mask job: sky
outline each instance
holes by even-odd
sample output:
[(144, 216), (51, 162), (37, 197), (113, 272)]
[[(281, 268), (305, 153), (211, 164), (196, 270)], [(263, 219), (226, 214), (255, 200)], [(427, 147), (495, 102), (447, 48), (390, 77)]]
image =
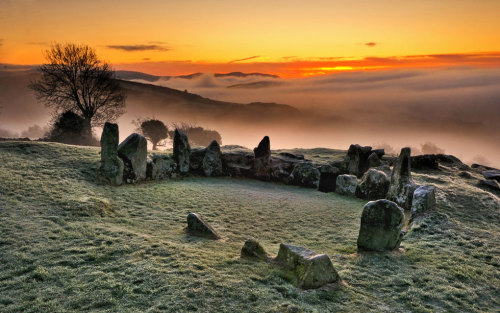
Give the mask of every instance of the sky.
[(435, 67), (466, 65), (485, 67), (500, 67), (500, 0), (423, 0), (415, 1), (379, 0), (375, 1), (321, 0), (302, 1), (288, 0), (261, 1), (207, 0), (174, 1), (96, 0), (78, 1), (64, 0), (0, 0), (0, 63), (19, 64), (39, 64), (44, 61), (42, 52), (55, 42), (71, 42), (92, 45), (97, 51), (99, 56), (119, 69), (135, 70), (157, 75), (179, 75), (197, 72), (264, 72), (290, 78), (321, 75), (350, 70), (384, 70), (396, 68)]

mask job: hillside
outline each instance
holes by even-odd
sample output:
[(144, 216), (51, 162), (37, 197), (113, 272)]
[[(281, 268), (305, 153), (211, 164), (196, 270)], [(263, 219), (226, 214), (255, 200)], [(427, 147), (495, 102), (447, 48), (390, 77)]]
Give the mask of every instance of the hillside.
[[(494, 312), (500, 305), (500, 237), (500, 196), (476, 187), (479, 174), (471, 172), (472, 178), (462, 178), (454, 168), (441, 166), (439, 170), (413, 172), (415, 182), (435, 185), (438, 189), (437, 208), (409, 230), (402, 243), (405, 249), (392, 253), (356, 253), (356, 241), (364, 201), (332, 193), (326, 194), (310, 189), (243, 179), (191, 177), (116, 187), (100, 185), (95, 182), (95, 172), (99, 164), (99, 149), (48, 143), (0, 142), (0, 312), (65, 312), (82, 311), (105, 312), (397, 312)], [(305, 246), (330, 256), (343, 281), (341, 286), (306, 292), (296, 289), (281, 270), (267, 263), (240, 259), (240, 248), (249, 236), (258, 239), (270, 253), (276, 254), (280, 242)], [(223, 240), (213, 241), (192, 237), (185, 233), (186, 217), (192, 210), (201, 214), (223, 235)], [(326, 149), (306, 150), (287, 150), (302, 153), (322, 162), (339, 157), (340, 152)]]

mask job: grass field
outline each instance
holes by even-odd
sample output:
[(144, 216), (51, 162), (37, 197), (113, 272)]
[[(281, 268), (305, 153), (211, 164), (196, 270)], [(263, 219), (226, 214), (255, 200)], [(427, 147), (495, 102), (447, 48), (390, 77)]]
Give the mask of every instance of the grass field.
[[(410, 228), (403, 242), (404, 250), (388, 253), (356, 253), (356, 240), (364, 201), (331, 193), (326, 194), (310, 189), (243, 179), (193, 177), (113, 187), (96, 184), (94, 175), (99, 163), (99, 149), (48, 143), (1, 142), (0, 147), (0, 312), (281, 312), (401, 312), (498, 312), (500, 307), (500, 201), (498, 196), (476, 187), (477, 173), (470, 179), (460, 178), (453, 169), (415, 173), (417, 183), (433, 184), (438, 187), (438, 209)], [(295, 288), (281, 270), (267, 263), (240, 259), (240, 250), (245, 240), (251, 237), (258, 239), (271, 254), (276, 254), (281, 242), (305, 246), (319, 253), (327, 253), (344, 281), (340, 286), (305, 292)], [(188, 212), (201, 213), (223, 237), (222, 241), (214, 241), (188, 236), (184, 230)], [(328, 150), (320, 149), (312, 152), (296, 151), (321, 161), (329, 159)]]

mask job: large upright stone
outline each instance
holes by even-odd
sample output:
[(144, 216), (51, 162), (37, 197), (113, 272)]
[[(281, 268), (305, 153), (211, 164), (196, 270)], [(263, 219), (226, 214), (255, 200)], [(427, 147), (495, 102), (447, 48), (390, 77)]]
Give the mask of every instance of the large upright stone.
[(345, 161), (348, 173), (356, 176), (359, 178), (365, 173), (368, 168), (368, 159), (373, 149), (369, 146), (365, 146), (363, 147), (358, 144), (352, 144), (348, 149)]
[(328, 164), (327, 164), (320, 166), (320, 178), (319, 183), (318, 190), (322, 192), (334, 192), (336, 187), (336, 180), (340, 173), (339, 169)]
[(216, 140), (213, 140), (210, 144), (205, 150), (204, 156), (202, 162), (202, 166), (203, 172), (205, 176), (220, 176), (223, 174), (222, 167), (222, 162), (221, 158), (222, 154), (221, 151), (220, 146)]
[(189, 172), (190, 164), (190, 160), (191, 148), (189, 144), (188, 137), (182, 132), (175, 128), (174, 136), (173, 147), (174, 160), (176, 161), (178, 169), (181, 174), (185, 174)]
[(421, 186), (415, 190), (412, 201), (411, 212), (410, 220), (411, 220), (427, 211), (434, 209), (436, 205), (436, 200), (435, 195), (436, 189), (434, 186), (427, 185)]
[(372, 200), (384, 199), (386, 197), (390, 184), (390, 180), (384, 172), (374, 169), (369, 169), (363, 176), (359, 185), (357, 192), (357, 196), (363, 199)]
[(337, 282), (340, 278), (327, 254), (318, 254), (306, 248), (281, 243), (277, 257), (274, 259), (278, 264), (282, 265), (285, 269), (292, 272), (296, 276), (298, 287), (305, 289), (313, 289), (321, 287), (329, 283)]
[(271, 159), (270, 140), (268, 136), (265, 136), (254, 150), (254, 157), (255, 155), (254, 164), (254, 175), (260, 179), (269, 180), (271, 175)]
[(313, 188), (317, 188), (319, 184), (320, 174), (319, 170), (313, 166), (312, 162), (308, 162), (304, 161), (306, 162), (301, 162), (296, 164), (290, 176), (292, 184), (300, 186)]
[(419, 187), (411, 179), (411, 149), (407, 147), (402, 149), (400, 154), (394, 165), (391, 175), (391, 181), (387, 197), (387, 199), (397, 203), (401, 208), (410, 210), (414, 191)]
[(371, 201), (366, 204), (363, 209), (359, 234), (357, 242), (358, 249), (363, 250), (383, 251), (390, 250), (398, 249), (402, 238), (402, 230), (404, 219), (404, 214), (402, 209), (395, 203), (388, 200), (382, 199), (383, 200)]
[(355, 196), (359, 185), (359, 183), (357, 179), (354, 175), (343, 174), (338, 176), (336, 182), (336, 187), (335, 191), (340, 194), (351, 196)]
[(147, 142), (145, 138), (137, 133), (133, 133), (124, 140), (118, 147), (118, 155), (122, 160), (124, 164), (124, 180), (128, 183), (134, 183), (140, 180), (144, 180), (146, 178), (147, 164)]
[(101, 164), (97, 174), (98, 180), (111, 185), (121, 185), (123, 182), (124, 163), (118, 156), (119, 129), (117, 124), (106, 122), (104, 126), (100, 141), (101, 147)]

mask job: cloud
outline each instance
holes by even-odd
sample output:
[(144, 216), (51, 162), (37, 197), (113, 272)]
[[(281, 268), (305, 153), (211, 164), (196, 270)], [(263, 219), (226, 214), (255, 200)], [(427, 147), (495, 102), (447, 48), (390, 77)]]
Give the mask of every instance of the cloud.
[(0, 38), (0, 46), (4, 45), (3, 44), (3, 40), (4, 42), (3, 38)]
[(152, 59), (148, 58), (142, 58), (143, 61), (149, 61)]
[(45, 46), (49, 44), (46, 42), (37, 42), (31, 41), (26, 43), (29, 45), (36, 45)]
[(172, 49), (163, 45), (153, 44), (137, 44), (135, 45), (109, 45), (105, 46), (109, 49), (112, 49), (124, 51), (128, 52), (149, 51), (168, 51), (172, 50)]
[(371, 47), (373, 47), (377, 45), (377, 43), (375, 42), (368, 42), (363, 44), (366, 46)]
[(230, 60), (232, 61), (228, 62), (229, 64), (243, 61), (259, 58), (261, 56), (253, 56), (249, 57), (240, 59)]

